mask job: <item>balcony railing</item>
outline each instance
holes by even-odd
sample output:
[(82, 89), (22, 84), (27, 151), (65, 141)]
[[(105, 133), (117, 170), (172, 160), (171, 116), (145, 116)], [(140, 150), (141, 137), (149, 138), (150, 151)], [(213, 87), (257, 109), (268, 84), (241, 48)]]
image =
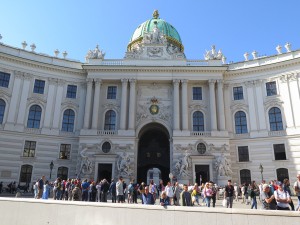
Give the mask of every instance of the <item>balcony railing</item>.
[(199, 136), (210, 137), (211, 136), (211, 132), (203, 131), (192, 131), (191, 134), (191, 136)]
[(285, 130), (282, 130), (278, 131), (269, 131), (269, 136), (283, 136), (287, 135)]
[(25, 128), (25, 132), (28, 133), (37, 134), (41, 134), (41, 129), (33, 128)]
[(250, 133), (242, 133), (240, 134), (234, 134), (234, 138), (238, 138), (242, 139), (245, 138), (249, 138), (250, 137)]
[(116, 130), (98, 130), (97, 133), (97, 135), (104, 136), (113, 136), (118, 134)]

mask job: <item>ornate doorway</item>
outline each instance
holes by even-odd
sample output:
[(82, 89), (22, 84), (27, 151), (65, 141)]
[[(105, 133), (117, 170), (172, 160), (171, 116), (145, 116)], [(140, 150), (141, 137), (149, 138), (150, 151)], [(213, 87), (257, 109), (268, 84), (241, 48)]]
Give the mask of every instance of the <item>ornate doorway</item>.
[(139, 136), (138, 150), (137, 167), (137, 182), (139, 183), (143, 182), (147, 183), (147, 173), (149, 169), (154, 168), (158, 168), (161, 172), (161, 179), (165, 182), (169, 181), (170, 166), (170, 144), (169, 140), (170, 138), (167, 129), (163, 126), (157, 123), (152, 123), (147, 125), (140, 131)]

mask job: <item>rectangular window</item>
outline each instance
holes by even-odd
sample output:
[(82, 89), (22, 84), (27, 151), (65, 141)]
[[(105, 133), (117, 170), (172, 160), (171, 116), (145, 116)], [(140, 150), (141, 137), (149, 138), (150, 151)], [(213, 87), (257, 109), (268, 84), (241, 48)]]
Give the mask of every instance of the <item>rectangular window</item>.
[(35, 156), (36, 142), (34, 141), (25, 141), (24, 151), (23, 153), (23, 157), (33, 157)]
[(248, 162), (249, 160), (249, 155), (248, 146), (238, 146), (238, 152), (239, 162)]
[(286, 160), (286, 158), (285, 145), (283, 144), (275, 144), (273, 145), (275, 160)]
[(243, 97), (243, 87), (241, 86), (239, 87), (233, 87), (233, 90), (234, 100), (241, 100), (245, 99)]
[(75, 85), (68, 85), (67, 88), (67, 93), (66, 97), (69, 98), (77, 99), (76, 98), (77, 86)]
[(272, 81), (274, 82), (267, 82), (266, 84), (266, 88), (267, 96), (270, 96), (277, 95), (277, 92), (276, 81)]
[(61, 144), (60, 147), (60, 153), (59, 158), (62, 159), (70, 159), (71, 145), (72, 144)]
[(107, 93), (107, 99), (116, 99), (117, 91), (117, 86), (108, 86)]
[(10, 75), (10, 74), (4, 72), (0, 72), (0, 86), (2, 87), (6, 87), (7, 89), (9, 85)]
[(193, 87), (193, 100), (202, 100), (202, 87)]
[(45, 81), (43, 80), (35, 80), (33, 93), (44, 94)]

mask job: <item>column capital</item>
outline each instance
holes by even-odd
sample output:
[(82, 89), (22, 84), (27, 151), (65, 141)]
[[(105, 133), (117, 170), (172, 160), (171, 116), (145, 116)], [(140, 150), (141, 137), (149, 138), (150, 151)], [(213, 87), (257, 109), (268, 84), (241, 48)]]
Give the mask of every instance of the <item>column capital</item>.
[(58, 80), (58, 86), (64, 86), (66, 82), (66, 81), (62, 79), (58, 79), (57, 82)]
[(88, 86), (93, 84), (93, 79), (91, 78), (87, 78), (86, 81)]
[(216, 82), (216, 80), (215, 79), (212, 79), (208, 80), (208, 82), (210, 85), (214, 85)]
[(102, 83), (102, 79), (98, 78), (96, 78), (94, 79), (95, 85), (101, 85)]
[(18, 71), (14, 71), (15, 78), (22, 79), (24, 78), (24, 72)]
[(179, 79), (174, 79), (173, 82), (174, 87), (175, 85), (178, 86), (180, 81)]
[(128, 80), (127, 78), (122, 78), (121, 80), (122, 84), (127, 84)]
[(188, 82), (188, 80), (186, 79), (184, 79), (182, 80), (181, 81), (182, 84), (187, 84)]
[(24, 79), (27, 80), (32, 80), (33, 76), (33, 75), (28, 73), (24, 73)]
[(48, 81), (50, 85), (56, 85), (58, 81), (58, 79), (56, 78), (48, 78)]
[(128, 80), (130, 81), (129, 82), (134, 84), (138, 81), (136, 79), (132, 78)]
[(219, 84), (223, 84), (224, 82), (224, 80), (222, 79), (218, 79), (217, 82)]

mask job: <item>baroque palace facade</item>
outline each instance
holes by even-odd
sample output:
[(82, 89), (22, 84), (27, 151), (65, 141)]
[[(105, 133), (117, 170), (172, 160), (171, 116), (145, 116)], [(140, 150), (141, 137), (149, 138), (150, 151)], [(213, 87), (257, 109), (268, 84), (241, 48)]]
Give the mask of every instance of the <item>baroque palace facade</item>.
[(85, 63), (67, 59), (65, 51), (62, 58), (58, 57), (58, 50), (55, 57), (36, 53), (34, 44), (29, 51), (24, 41), (22, 50), (0, 43), (0, 181), (7, 183), (14, 181), (24, 184), (33, 182), (44, 174), (47, 178), (72, 177), (90, 178), (94, 180), (116, 178), (120, 175), (127, 179), (135, 179), (140, 182), (153, 177), (157, 171), (160, 178), (166, 181), (171, 178), (187, 183), (212, 180), (221, 185), (225, 184), (229, 178), (238, 183), (250, 182), (252, 180), (294, 178), (300, 169), (300, 50), (291, 51), (291, 45), (286, 43), (284, 53), (279, 45), (275, 56), (259, 57), (254, 51), (250, 60), (246, 52), (244, 62), (226, 64), (225, 56), (213, 46), (211, 50), (206, 52), (203, 60), (187, 60), (184, 51), (184, 47), (179, 35), (174, 27), (159, 17), (158, 12), (154, 11), (153, 18), (141, 24), (134, 32), (130, 40), (124, 59), (116, 60), (104, 59), (104, 54), (98, 46), (87, 54)]

